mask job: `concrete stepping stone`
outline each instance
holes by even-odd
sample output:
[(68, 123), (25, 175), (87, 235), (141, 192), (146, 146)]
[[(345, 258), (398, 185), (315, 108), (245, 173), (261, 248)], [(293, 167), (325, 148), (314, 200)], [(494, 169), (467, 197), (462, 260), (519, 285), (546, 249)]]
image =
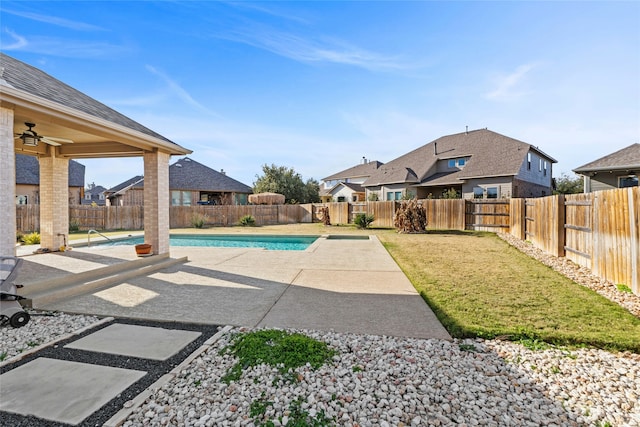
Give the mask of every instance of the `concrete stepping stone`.
[(0, 410), (25, 415), (31, 415), (52, 421), (76, 425), (92, 414), (146, 374), (144, 371), (140, 371), (45, 358), (38, 358), (19, 367), (0, 375), (1, 392)]
[(155, 360), (165, 360), (176, 354), (183, 348), (202, 334), (198, 332), (123, 324), (114, 324), (66, 345), (65, 348), (76, 349)]

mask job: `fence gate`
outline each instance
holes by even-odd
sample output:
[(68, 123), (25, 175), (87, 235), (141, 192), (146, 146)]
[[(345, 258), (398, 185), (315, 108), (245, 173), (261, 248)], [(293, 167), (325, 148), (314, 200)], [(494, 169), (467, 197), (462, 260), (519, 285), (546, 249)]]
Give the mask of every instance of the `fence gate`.
[(466, 227), (467, 230), (498, 232), (508, 232), (510, 228), (510, 202), (507, 200), (467, 200), (465, 205)]

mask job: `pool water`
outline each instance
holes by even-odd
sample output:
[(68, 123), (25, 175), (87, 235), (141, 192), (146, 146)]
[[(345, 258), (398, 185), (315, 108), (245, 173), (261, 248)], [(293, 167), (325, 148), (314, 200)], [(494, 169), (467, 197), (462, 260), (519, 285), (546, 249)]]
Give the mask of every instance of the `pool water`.
[[(225, 247), (248, 248), (262, 248), (268, 250), (306, 250), (311, 244), (317, 240), (318, 236), (292, 236), (270, 235), (202, 235), (180, 234), (172, 234), (170, 237), (170, 246), (181, 247), (187, 246), (196, 247)], [(113, 246), (132, 245), (144, 243), (144, 238), (141, 236), (99, 244)]]

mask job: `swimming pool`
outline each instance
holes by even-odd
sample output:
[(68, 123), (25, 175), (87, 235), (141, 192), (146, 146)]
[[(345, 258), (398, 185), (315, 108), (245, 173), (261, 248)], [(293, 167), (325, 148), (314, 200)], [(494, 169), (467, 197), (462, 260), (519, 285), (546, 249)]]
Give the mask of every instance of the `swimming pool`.
[[(314, 242), (318, 239), (318, 236), (294, 236), (272, 235), (204, 235), (180, 234), (170, 234), (170, 246), (212, 247), (260, 248), (268, 250), (296, 250), (300, 251), (305, 250)], [(109, 246), (136, 245), (144, 242), (144, 237), (140, 236), (106, 242), (92, 243), (92, 245)]]

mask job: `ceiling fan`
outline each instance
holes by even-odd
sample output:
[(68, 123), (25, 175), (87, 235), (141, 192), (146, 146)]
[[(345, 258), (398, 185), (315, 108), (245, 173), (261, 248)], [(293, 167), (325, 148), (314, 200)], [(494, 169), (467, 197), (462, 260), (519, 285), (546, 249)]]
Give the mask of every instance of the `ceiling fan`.
[(59, 146), (65, 143), (73, 143), (73, 141), (69, 139), (61, 138), (48, 137), (37, 134), (33, 129), (36, 125), (33, 123), (25, 122), (25, 125), (29, 128), (20, 134), (16, 134), (16, 139), (21, 139), (24, 146), (36, 147), (40, 141), (53, 146)]

